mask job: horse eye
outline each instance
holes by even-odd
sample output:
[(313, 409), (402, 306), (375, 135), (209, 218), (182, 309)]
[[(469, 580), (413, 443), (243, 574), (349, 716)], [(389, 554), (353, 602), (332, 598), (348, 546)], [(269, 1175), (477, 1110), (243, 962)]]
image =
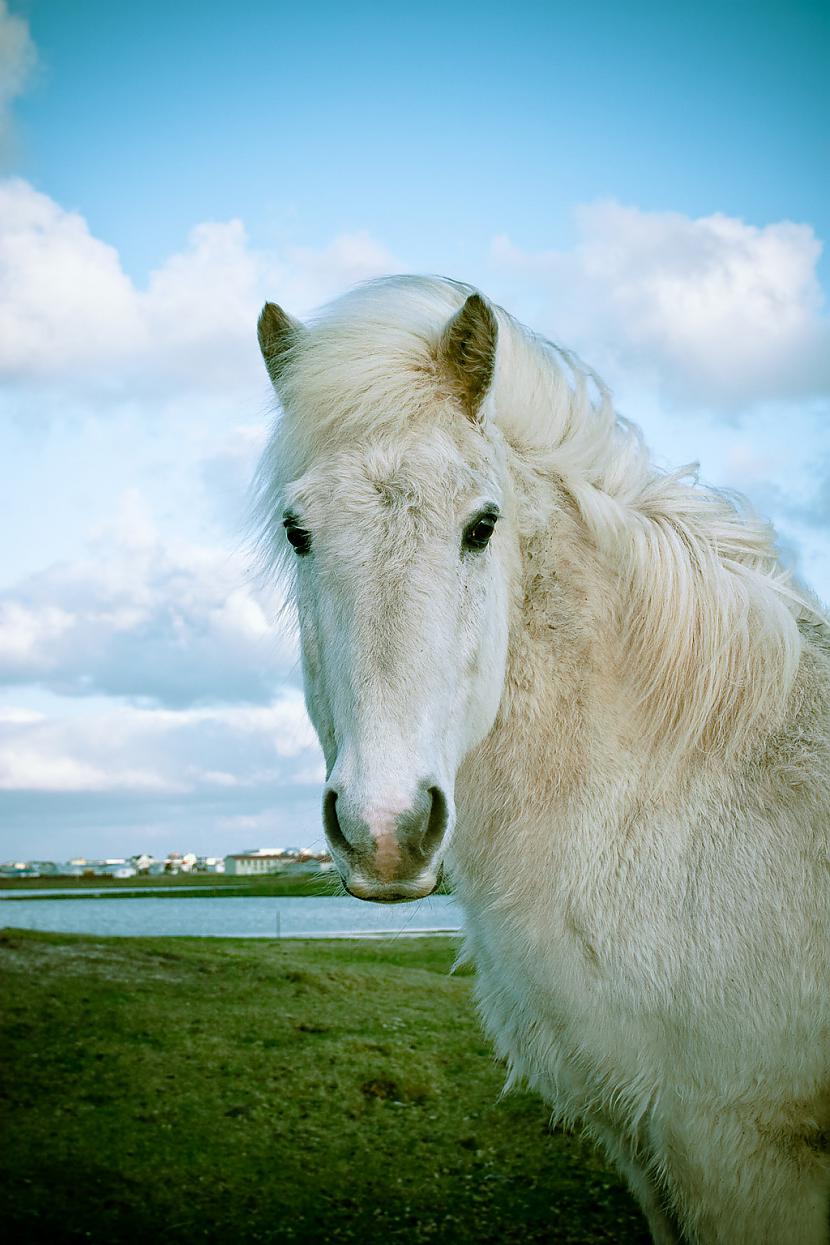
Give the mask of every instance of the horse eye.
[(311, 549), (311, 534), (307, 530), (303, 529), (292, 519), (285, 519), (283, 525), (285, 529), (287, 538), (289, 542), (299, 556), (303, 556), (309, 553)]
[(465, 530), (463, 538), (464, 547), (471, 550), (481, 550), (486, 547), (493, 533), (498, 516), (492, 512), (485, 512), (477, 517)]

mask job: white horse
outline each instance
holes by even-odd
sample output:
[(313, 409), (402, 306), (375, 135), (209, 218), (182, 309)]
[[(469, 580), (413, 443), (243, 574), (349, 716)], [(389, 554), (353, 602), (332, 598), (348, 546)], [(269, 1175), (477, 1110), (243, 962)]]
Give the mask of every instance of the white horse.
[(768, 529), (684, 472), (666, 475), (651, 464), (635, 428), (617, 417), (594, 375), (469, 288), (447, 280), (400, 277), (370, 283), (331, 305), (309, 328), (267, 303), (259, 322), (260, 344), (283, 411), (260, 467), (258, 503), (268, 560), (292, 569), (308, 709), (327, 759), (324, 826), (343, 884), (359, 898), (387, 901), (427, 896), (446, 862), (465, 913), (467, 953), (475, 963), (480, 1014), (511, 1074), (539, 1090), (561, 1120), (580, 1123), (603, 1145), (640, 1201), (656, 1243), (811, 1245), (827, 1240), (830, 1175), (830, 840), (828, 833), (830, 634), (816, 602), (779, 567)]

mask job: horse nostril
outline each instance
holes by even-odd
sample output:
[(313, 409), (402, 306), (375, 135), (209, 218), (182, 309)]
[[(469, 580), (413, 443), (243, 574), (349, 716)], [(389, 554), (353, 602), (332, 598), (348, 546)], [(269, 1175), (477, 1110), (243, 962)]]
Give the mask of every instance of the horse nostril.
[(448, 808), (446, 798), (439, 787), (430, 787), (427, 793), (431, 800), (430, 811), (426, 827), (421, 840), (420, 849), (422, 855), (429, 861), (440, 844), (446, 830), (448, 821)]
[(350, 845), (340, 826), (336, 810), (337, 792), (329, 788), (324, 795), (323, 806), (323, 820), (325, 832), (332, 847), (346, 853), (350, 850)]
[(327, 840), (339, 867), (362, 871), (368, 876), (379, 876), (386, 883), (394, 875), (397, 880), (418, 876), (431, 866), (448, 826), (449, 810), (447, 798), (438, 786), (429, 787), (423, 781), (411, 806), (401, 813), (380, 804), (370, 806), (366, 817), (355, 813), (347, 791), (342, 793), (330, 786), (325, 790), (322, 807), (322, 819)]

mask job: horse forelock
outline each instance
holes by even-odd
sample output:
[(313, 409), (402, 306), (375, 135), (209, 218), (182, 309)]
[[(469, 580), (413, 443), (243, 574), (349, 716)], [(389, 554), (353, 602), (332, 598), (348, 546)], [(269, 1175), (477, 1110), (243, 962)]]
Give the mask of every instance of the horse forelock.
[[(775, 727), (785, 707), (800, 657), (799, 618), (822, 619), (815, 599), (795, 584), (778, 560), (772, 531), (741, 500), (700, 485), (694, 468), (668, 474), (654, 467), (637, 427), (617, 415), (603, 383), (575, 357), (529, 331), (498, 307), (498, 347), (489, 403), (491, 418), (509, 448), (519, 524), (529, 526), (537, 542), (561, 540), (547, 520), (564, 491), (582, 522), (576, 537), (591, 546), (597, 576), (606, 577), (615, 597), (618, 650), (645, 735), (677, 755), (702, 745), (737, 749), (758, 726)], [(473, 289), (441, 278), (398, 277), (366, 283), (326, 308), (291, 349), (281, 372), (279, 390), (282, 413), (261, 465), (257, 485), (256, 519), (265, 560), (273, 565), (285, 556), (279, 527), (285, 488), (330, 452), (460, 420), (437, 366), (437, 348), (445, 325)]]

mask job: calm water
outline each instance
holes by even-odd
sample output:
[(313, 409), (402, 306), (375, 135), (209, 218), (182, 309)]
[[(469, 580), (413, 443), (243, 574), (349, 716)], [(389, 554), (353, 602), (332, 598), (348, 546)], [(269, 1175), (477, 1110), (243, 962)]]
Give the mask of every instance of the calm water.
[(127, 898), (103, 902), (95, 899), (14, 901), (0, 911), (0, 923), (19, 928), (55, 932), (121, 936), (305, 937), (358, 936), (460, 930), (462, 922), (461, 909), (452, 896), (434, 896), (413, 903), (386, 905), (367, 903), (348, 897), (148, 898)]

